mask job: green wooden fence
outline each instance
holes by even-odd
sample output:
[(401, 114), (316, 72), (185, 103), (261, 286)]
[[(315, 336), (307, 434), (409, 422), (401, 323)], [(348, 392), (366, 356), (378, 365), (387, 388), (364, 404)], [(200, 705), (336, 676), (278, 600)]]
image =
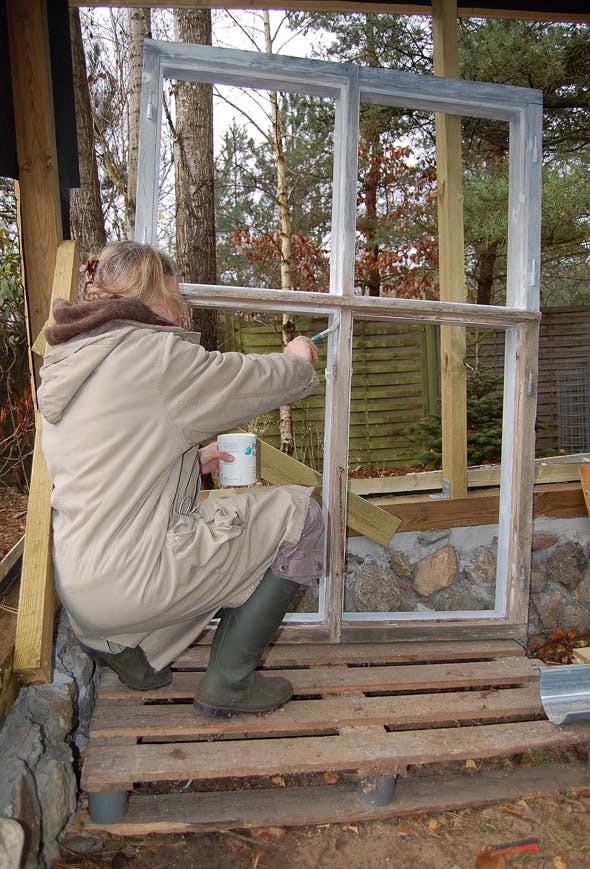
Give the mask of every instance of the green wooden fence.
[[(349, 447), (351, 468), (410, 465), (417, 463), (417, 452), (408, 434), (411, 425), (431, 413), (439, 413), (439, 386), (438, 327), (427, 324), (356, 321), (353, 342), (353, 368)], [(590, 307), (545, 309), (541, 320), (539, 362), (537, 456), (559, 451), (558, 431), (559, 401), (556, 372), (561, 369), (590, 371), (588, 336), (590, 332)], [(324, 375), (326, 343), (318, 344), (320, 359), (316, 367), (320, 375), (320, 387), (314, 396), (292, 405), (297, 458), (319, 470), (322, 466), (325, 384)], [(264, 317), (249, 320), (226, 313), (224, 318), (220, 348), (263, 353), (281, 350), (280, 318)], [(468, 330), (467, 364), (474, 365), (476, 343), (481, 364), (499, 375), (503, 374), (505, 338), (503, 329), (478, 330)], [(253, 427), (274, 446), (279, 446), (278, 412), (252, 422)], [(326, 320), (297, 318), (296, 332), (310, 336), (328, 325)]]
[[(438, 367), (433, 327), (426, 324), (401, 324), (358, 321), (355, 325), (353, 340), (353, 368), (349, 444), (350, 468), (409, 465), (416, 462), (416, 451), (408, 434), (409, 426), (436, 410)], [(316, 368), (320, 376), (320, 386), (314, 395), (292, 405), (296, 458), (317, 469), (322, 467), (325, 400), (325, 386), (326, 342), (319, 342), (318, 349), (320, 356)], [(249, 319), (226, 314), (221, 347), (248, 353), (267, 353), (281, 350), (280, 318)], [(251, 427), (273, 446), (279, 446), (278, 411), (252, 421)], [(296, 318), (296, 333), (310, 336), (327, 326), (327, 320)]]

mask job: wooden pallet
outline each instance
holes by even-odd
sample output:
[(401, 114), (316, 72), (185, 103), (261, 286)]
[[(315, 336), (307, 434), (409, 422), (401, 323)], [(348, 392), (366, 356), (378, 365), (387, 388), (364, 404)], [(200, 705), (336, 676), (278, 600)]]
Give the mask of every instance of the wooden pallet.
[[(204, 830), (272, 824), (304, 824), (399, 815), (413, 811), (453, 807), (589, 783), (583, 764), (482, 771), (474, 775), (440, 774), (440, 769), (456, 762), (479, 761), (546, 749), (566, 749), (590, 741), (590, 725), (557, 727), (548, 722), (541, 707), (538, 663), (525, 657), (516, 641), (486, 642), (276, 646), (269, 651), (263, 667), (281, 671), (294, 685), (294, 699), (281, 709), (265, 716), (239, 716), (226, 720), (205, 718), (192, 707), (195, 688), (208, 660), (208, 647), (195, 646), (176, 662), (173, 683), (166, 688), (141, 694), (124, 688), (110, 670), (103, 673), (82, 774), (82, 788), (88, 792), (133, 790), (124, 820), (105, 827), (117, 835)], [(401, 776), (393, 801), (385, 806), (370, 805), (362, 796), (370, 777), (381, 774)], [(88, 830), (105, 828), (82, 814), (79, 819)]]

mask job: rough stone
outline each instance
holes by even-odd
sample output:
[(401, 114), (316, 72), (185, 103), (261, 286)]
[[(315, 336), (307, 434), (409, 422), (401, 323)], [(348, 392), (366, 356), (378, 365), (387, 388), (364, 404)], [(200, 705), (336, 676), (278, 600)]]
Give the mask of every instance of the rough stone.
[(547, 559), (547, 577), (549, 581), (559, 582), (569, 589), (575, 589), (584, 576), (584, 572), (587, 565), (587, 559), (580, 544), (568, 541), (554, 548)]
[(590, 604), (590, 578), (586, 577), (578, 584), (577, 590), (577, 596), (580, 603)]
[(540, 594), (545, 589), (546, 581), (545, 573), (540, 570), (532, 570), (530, 578), (530, 587), (531, 593), (536, 594)]
[(414, 582), (414, 589), (421, 597), (427, 597), (444, 588), (451, 586), (457, 577), (457, 558), (454, 548), (450, 545), (446, 545), (420, 561), (417, 566)]
[(479, 596), (469, 589), (457, 593), (446, 598), (444, 602), (444, 609), (448, 611), (462, 611), (485, 610), (490, 608), (488, 603), (484, 598)]
[(21, 824), (16, 820), (12, 818), (0, 818), (0, 867), (17, 867), (21, 866), (25, 840), (24, 830)]
[[(37, 796), (35, 778), (24, 760), (13, 758), (9, 764), (2, 763), (2, 775), (0, 785), (2, 792), (0, 799), (0, 815), (12, 818), (18, 821), (23, 828), (24, 836), (24, 847), (21, 862), (16, 864), (20, 869), (38, 869), (46, 864), (41, 859), (41, 810)], [(8, 863), (9, 868), (14, 864)]]
[(367, 564), (357, 575), (354, 591), (354, 598), (357, 612), (392, 612), (398, 610), (401, 600), (401, 592), (395, 574), (386, 568), (376, 564)]
[[(39, 726), (29, 720), (25, 714), (26, 704), (23, 696), (27, 689), (22, 687), (8, 715), (0, 732), (0, 756), (5, 764), (14, 759), (26, 759), (29, 766), (34, 766), (43, 752), (41, 733)], [(1, 787), (4, 782), (4, 776), (0, 780), (0, 794)], [(0, 816), (3, 815), (2, 806), (0, 802)]]
[(56, 681), (46, 684), (22, 689), (19, 695), (23, 698), (23, 713), (26, 718), (39, 724), (43, 732), (45, 744), (62, 743), (71, 731), (73, 724), (73, 703), (75, 696), (75, 685), (69, 680), (60, 684)]
[(529, 603), (528, 620), (529, 634), (537, 632), (541, 628), (539, 614), (535, 602), (531, 596)]
[(563, 607), (562, 614), (562, 625), (577, 632), (582, 635), (590, 632), (590, 612), (586, 607), (573, 605), (568, 605)]
[(549, 532), (539, 532), (532, 535), (532, 551), (547, 549), (552, 547), (558, 542), (558, 538), (557, 534)]
[(478, 584), (495, 584), (496, 578), (496, 559), (492, 553), (485, 547), (480, 547), (473, 552), (470, 563), (464, 565), (463, 572), (466, 578), (471, 582)]
[(103, 850), (105, 844), (104, 839), (87, 831), (81, 834), (72, 832), (65, 830), (61, 835), (59, 841), (65, 850), (78, 854), (91, 854), (99, 852)]
[(435, 530), (420, 532), (418, 535), (418, 543), (423, 546), (427, 546), (432, 545), (444, 539), (448, 539), (449, 535), (449, 531), (442, 529), (435, 529)]
[(66, 744), (51, 746), (38, 763), (35, 772), (37, 787), (41, 805), (44, 855), (48, 862), (59, 859), (60, 851), (57, 841), (59, 835), (76, 809), (77, 790), (75, 777), (72, 768), (72, 752)]
[(539, 615), (539, 619), (541, 624), (544, 629), (552, 629), (562, 624), (562, 619), (561, 621), (563, 597), (560, 591), (555, 590), (544, 593), (539, 596), (534, 598), (533, 601)]
[(389, 562), (392, 568), (399, 578), (404, 579), (411, 577), (412, 573), (412, 565), (408, 556), (404, 553), (400, 551), (394, 551), (389, 557)]
[(74, 738), (77, 749), (81, 751), (87, 746), (89, 725), (96, 700), (96, 693), (99, 676), (98, 670), (90, 657), (83, 651), (71, 629), (65, 611), (60, 622), (56, 644), (56, 658), (55, 673), (63, 672), (64, 676), (72, 680), (76, 693), (75, 704), (77, 712), (77, 727), (74, 733)]

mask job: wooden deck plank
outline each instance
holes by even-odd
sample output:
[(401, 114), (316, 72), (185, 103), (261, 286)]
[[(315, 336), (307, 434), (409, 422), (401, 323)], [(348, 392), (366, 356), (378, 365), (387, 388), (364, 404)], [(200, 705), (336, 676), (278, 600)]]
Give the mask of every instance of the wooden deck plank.
[(404, 773), (408, 765), (496, 757), (553, 747), (566, 747), (586, 742), (590, 739), (590, 726), (557, 727), (546, 721), (527, 721), (513, 723), (388, 733), (380, 727), (353, 727), (336, 736), (283, 738), (191, 743), (146, 744), (133, 746), (102, 745), (96, 751), (90, 743), (82, 774), (82, 787), (88, 791), (128, 789), (137, 781), (165, 781), (190, 778), (213, 779), (266, 776), (333, 771), (351, 771), (361, 776), (384, 773)]
[[(292, 682), (295, 694), (339, 693), (353, 691), (416, 691), (429, 688), (482, 687), (501, 685), (514, 685), (538, 680), (538, 662), (522, 657), (495, 660), (484, 662), (430, 664), (426, 665), (405, 665), (356, 667), (334, 666), (305, 669), (281, 669), (280, 673)], [(154, 699), (166, 697), (177, 699), (194, 697), (196, 687), (202, 678), (202, 673), (186, 672), (175, 672), (171, 686), (149, 692), (142, 692), (142, 696)], [(104, 669), (101, 682), (101, 697), (136, 697), (138, 693), (122, 685), (112, 671)]]
[[(514, 640), (490, 640), (484, 641), (449, 642), (445, 641), (392, 643), (316, 644), (276, 644), (270, 647), (265, 656), (264, 666), (310, 666), (369, 662), (374, 663), (453, 661), (468, 660), (489, 660), (514, 656), (524, 656), (524, 649)], [(209, 659), (210, 646), (204, 644), (190, 647), (173, 664), (177, 667), (206, 667)]]
[(367, 725), (386, 725), (399, 728), (474, 720), (490, 721), (518, 717), (532, 717), (543, 713), (538, 686), (522, 688), (389, 697), (366, 697), (362, 695), (334, 695), (318, 700), (292, 701), (270, 716), (236, 716), (222, 723), (199, 714), (192, 705), (139, 705), (100, 700), (95, 709), (90, 733), (92, 737), (117, 741), (132, 734), (143, 740), (156, 737), (172, 741), (177, 738), (201, 739), (219, 735), (246, 738), (251, 735), (327, 731), (360, 723)]
[(105, 826), (90, 822), (86, 813), (80, 813), (79, 822), (83, 829), (90, 831), (108, 830), (112, 836), (140, 836), (203, 832), (224, 829), (245, 829), (263, 826), (298, 826), (382, 819), (424, 812), (455, 810), (466, 806), (483, 805), (546, 793), (555, 793), (574, 787), (590, 787), (584, 764), (568, 764), (506, 770), (494, 770), (474, 775), (446, 775), (399, 780), (393, 801), (385, 806), (372, 806), (360, 800), (355, 783), (342, 783), (327, 787), (317, 786), (247, 790), (241, 791), (131, 796), (127, 814), (121, 822)]

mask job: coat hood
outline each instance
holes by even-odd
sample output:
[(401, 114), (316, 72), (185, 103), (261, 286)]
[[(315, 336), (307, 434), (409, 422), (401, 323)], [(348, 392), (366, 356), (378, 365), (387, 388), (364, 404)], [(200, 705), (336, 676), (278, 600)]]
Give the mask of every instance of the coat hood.
[(56, 300), (53, 306), (54, 323), (44, 329), (48, 343), (52, 345), (46, 355), (40, 372), (42, 383), (37, 392), (39, 409), (43, 418), (52, 424), (58, 422), (69, 404), (82, 386), (101, 363), (130, 332), (137, 328), (165, 329), (169, 331), (180, 331), (160, 318), (141, 302), (131, 299), (112, 299), (73, 304), (63, 300)]

